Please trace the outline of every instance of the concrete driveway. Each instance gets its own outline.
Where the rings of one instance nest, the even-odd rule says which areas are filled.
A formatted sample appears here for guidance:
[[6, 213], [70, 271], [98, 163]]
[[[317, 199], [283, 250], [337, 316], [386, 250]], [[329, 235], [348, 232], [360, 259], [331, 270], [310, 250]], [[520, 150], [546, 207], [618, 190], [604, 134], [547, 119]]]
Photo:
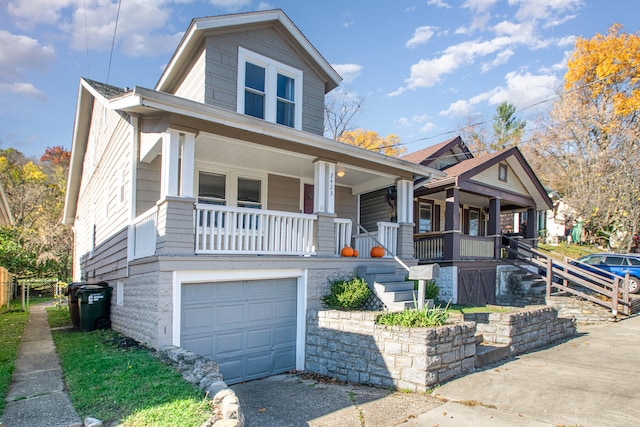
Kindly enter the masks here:
[[449, 382], [435, 389], [431, 395], [416, 393], [401, 393], [359, 385], [327, 383], [314, 379], [288, 374], [231, 386], [240, 399], [247, 426], [403, 426], [552, 426], [565, 425], [594, 426], [623, 426], [640, 425], [640, 405], [637, 400], [640, 393], [640, 316], [615, 323], [578, 326], [578, 336], [553, 347], [527, 354]]

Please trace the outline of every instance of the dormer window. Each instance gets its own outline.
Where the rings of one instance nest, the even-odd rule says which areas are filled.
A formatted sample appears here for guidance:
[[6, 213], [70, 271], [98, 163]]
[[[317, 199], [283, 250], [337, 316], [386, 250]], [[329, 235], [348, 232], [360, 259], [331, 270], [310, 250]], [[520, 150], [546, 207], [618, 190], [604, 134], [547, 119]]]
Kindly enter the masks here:
[[303, 75], [301, 71], [240, 47], [238, 58], [238, 112], [255, 117], [301, 130], [302, 103], [302, 81]]

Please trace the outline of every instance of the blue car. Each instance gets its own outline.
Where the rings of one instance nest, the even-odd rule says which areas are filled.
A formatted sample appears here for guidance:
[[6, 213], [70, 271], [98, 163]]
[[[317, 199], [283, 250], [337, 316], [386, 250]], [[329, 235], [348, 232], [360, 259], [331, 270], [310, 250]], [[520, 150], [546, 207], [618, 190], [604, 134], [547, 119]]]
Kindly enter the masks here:
[[[617, 276], [624, 277], [628, 272], [629, 276], [629, 292], [634, 294], [639, 292], [640, 288], [640, 255], [630, 254], [599, 253], [585, 256], [578, 259], [580, 263], [572, 263], [572, 264], [596, 274], [606, 277], [609, 276], [601, 270], [612, 273]], [[588, 266], [598, 267], [592, 269]]]

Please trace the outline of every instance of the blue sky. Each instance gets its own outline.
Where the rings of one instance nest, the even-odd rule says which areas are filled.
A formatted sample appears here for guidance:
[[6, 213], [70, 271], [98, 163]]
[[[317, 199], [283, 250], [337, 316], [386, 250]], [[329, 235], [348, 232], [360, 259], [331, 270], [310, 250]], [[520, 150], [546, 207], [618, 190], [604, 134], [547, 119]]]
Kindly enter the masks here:
[[3, 0], [0, 4], [0, 148], [13, 147], [28, 155], [40, 156], [47, 146], [61, 145], [70, 149], [79, 79], [85, 77], [123, 87], [143, 86], [152, 89], [192, 18], [229, 13], [276, 8], [281, 8], [345, 79], [337, 90], [365, 99], [363, 110], [357, 117], [357, 125], [385, 136], [394, 132], [411, 152], [450, 138], [471, 117], [478, 121], [492, 118], [497, 105], [505, 100], [515, 105], [532, 128], [536, 116], [551, 105], [545, 102], [533, 108], [527, 107], [552, 98], [562, 85], [567, 59], [577, 36], [591, 38], [597, 33], [605, 34], [612, 23], [621, 23], [625, 32], [636, 33], [640, 26], [640, 2], [616, 0], [340, 0], [270, 0], [122, 0], [112, 56], [111, 49], [119, 2], [111, 0]]

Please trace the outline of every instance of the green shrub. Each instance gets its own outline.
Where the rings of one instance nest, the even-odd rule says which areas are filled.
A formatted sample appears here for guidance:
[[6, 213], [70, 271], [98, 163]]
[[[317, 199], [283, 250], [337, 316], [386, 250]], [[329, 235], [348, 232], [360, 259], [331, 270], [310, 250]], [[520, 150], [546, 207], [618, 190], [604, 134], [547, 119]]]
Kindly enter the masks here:
[[350, 279], [339, 279], [331, 281], [330, 293], [322, 296], [322, 302], [325, 307], [331, 309], [339, 309], [354, 310], [359, 309], [372, 293], [364, 279], [358, 277], [354, 277]]
[[413, 309], [405, 310], [401, 312], [385, 313], [377, 318], [376, 323], [382, 325], [407, 327], [412, 328], [441, 326], [445, 324], [449, 316], [449, 308], [448, 304], [444, 309], [439, 306], [434, 308]]
[[[439, 287], [434, 280], [427, 280], [425, 284], [425, 299], [433, 299], [433, 300], [437, 299], [437, 298], [439, 294]], [[414, 279], [414, 290], [417, 291], [418, 289], [418, 281]]]

